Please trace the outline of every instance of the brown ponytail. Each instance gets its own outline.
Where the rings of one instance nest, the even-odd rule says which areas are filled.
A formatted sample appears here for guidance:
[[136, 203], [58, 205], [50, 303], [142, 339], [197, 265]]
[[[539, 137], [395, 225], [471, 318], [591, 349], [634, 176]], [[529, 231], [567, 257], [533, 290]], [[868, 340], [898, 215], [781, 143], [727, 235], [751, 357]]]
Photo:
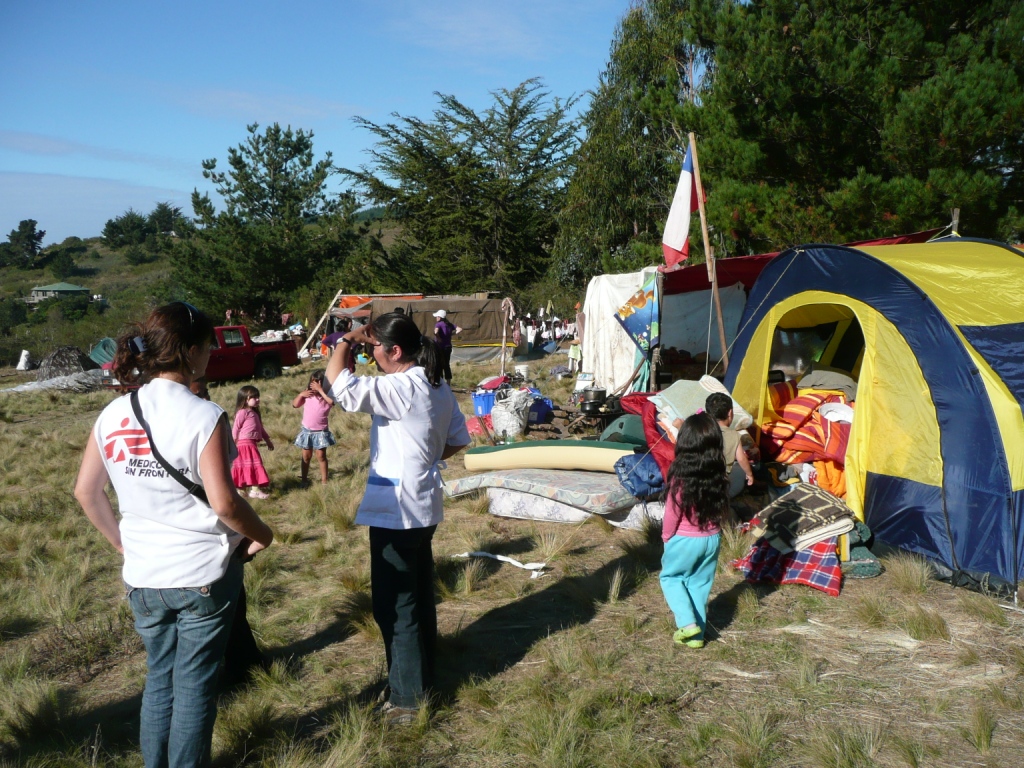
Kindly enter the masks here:
[[144, 322], [130, 325], [117, 341], [117, 347], [112, 367], [114, 376], [124, 384], [144, 383], [159, 372], [178, 372], [186, 374], [190, 371], [190, 349], [214, 341], [213, 321], [204, 313], [189, 304], [182, 302], [175, 302], [152, 310]]

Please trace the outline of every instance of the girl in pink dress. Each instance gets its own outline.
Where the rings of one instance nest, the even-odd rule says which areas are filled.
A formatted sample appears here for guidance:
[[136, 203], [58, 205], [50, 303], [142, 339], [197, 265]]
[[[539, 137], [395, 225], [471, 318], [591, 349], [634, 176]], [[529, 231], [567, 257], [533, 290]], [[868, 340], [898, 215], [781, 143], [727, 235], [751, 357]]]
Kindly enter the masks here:
[[334, 401], [324, 390], [324, 370], [317, 370], [311, 374], [307, 388], [297, 396], [293, 402], [293, 408], [303, 408], [302, 428], [294, 443], [298, 447], [302, 449], [301, 470], [301, 480], [303, 484], [308, 483], [308, 472], [314, 450], [319, 462], [322, 484], [328, 483], [328, 463], [326, 451], [328, 447], [337, 443], [329, 429], [328, 420], [330, 410], [334, 405]]
[[260, 441], [264, 441], [270, 451], [274, 450], [273, 442], [263, 425], [259, 408], [260, 396], [259, 390], [255, 386], [248, 385], [241, 387], [236, 400], [236, 412], [232, 434], [238, 449], [238, 455], [232, 466], [232, 478], [235, 486], [240, 489], [248, 488], [250, 498], [265, 499], [269, 497], [266, 489], [270, 482], [257, 446]]

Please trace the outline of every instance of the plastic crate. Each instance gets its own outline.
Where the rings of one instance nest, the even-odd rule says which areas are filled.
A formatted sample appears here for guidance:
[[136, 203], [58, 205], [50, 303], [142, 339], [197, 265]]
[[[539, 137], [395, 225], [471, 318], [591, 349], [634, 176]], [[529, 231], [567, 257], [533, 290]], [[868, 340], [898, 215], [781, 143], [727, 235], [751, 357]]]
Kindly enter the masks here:
[[547, 398], [539, 397], [534, 399], [529, 411], [528, 418], [528, 423], [532, 425], [545, 423], [552, 412], [554, 407], [552, 401]]
[[490, 414], [494, 405], [495, 396], [493, 392], [486, 392], [484, 393], [475, 393], [471, 396], [473, 397], [474, 415], [482, 417]]

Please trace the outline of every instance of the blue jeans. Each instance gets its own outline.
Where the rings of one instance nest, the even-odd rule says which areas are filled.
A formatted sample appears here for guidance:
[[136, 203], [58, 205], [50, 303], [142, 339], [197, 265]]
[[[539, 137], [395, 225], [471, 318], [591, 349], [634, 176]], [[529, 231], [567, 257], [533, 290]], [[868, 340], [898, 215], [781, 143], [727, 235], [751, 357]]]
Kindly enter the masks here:
[[224, 654], [242, 580], [242, 560], [232, 556], [225, 576], [212, 584], [188, 588], [136, 588], [126, 585], [127, 594], [135, 619], [135, 627], [146, 646], [148, 670], [142, 704], [140, 743], [146, 768], [189, 768], [209, 765], [216, 706], [215, 697], [218, 667]]
[[705, 537], [690, 537], [678, 535], [672, 537], [665, 543], [660, 578], [661, 587], [667, 603], [674, 615], [677, 629], [694, 623], [701, 629], [701, 638], [706, 627], [707, 605], [714, 579], [720, 545], [721, 534]]

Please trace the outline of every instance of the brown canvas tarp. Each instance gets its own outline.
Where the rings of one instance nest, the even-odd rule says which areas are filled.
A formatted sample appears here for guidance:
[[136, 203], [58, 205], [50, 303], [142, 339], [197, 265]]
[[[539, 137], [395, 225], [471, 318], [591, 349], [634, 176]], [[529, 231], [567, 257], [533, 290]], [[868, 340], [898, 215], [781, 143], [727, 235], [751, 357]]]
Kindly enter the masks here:
[[[442, 309], [446, 310], [449, 321], [462, 328], [462, 332], [453, 338], [454, 346], [468, 346], [501, 343], [503, 319], [501, 308], [501, 299], [487, 299], [455, 298], [412, 300], [400, 298], [374, 298], [371, 307], [371, 321], [381, 315], [395, 310], [400, 307], [413, 319], [423, 335], [432, 338], [436, 319], [432, 316], [435, 311]], [[511, 344], [511, 329], [506, 336]]]

